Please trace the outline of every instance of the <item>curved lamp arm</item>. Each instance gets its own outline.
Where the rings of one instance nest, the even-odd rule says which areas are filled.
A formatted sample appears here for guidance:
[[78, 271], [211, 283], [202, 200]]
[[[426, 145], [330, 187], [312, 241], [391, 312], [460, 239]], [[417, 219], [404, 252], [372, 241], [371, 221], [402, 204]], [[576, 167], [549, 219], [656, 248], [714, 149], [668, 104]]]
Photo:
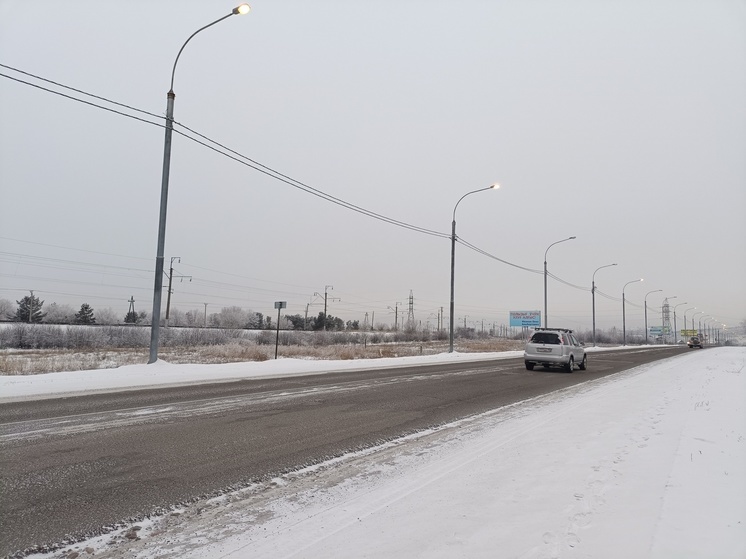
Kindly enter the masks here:
[[178, 52], [173, 66], [170, 84], [170, 92], [173, 92], [173, 87], [176, 67], [180, 56], [183, 50], [193, 37], [202, 31], [234, 15], [242, 15], [247, 14], [250, 10], [250, 5], [243, 3], [232, 10], [232, 12], [195, 31], [184, 43]]

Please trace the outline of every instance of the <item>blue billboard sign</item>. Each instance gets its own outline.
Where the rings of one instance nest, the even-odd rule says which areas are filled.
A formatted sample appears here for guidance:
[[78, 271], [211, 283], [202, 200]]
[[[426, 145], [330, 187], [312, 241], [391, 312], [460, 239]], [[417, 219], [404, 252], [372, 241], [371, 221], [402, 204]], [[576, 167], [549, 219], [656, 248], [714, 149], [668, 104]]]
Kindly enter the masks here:
[[510, 311], [510, 327], [541, 327], [541, 311]]

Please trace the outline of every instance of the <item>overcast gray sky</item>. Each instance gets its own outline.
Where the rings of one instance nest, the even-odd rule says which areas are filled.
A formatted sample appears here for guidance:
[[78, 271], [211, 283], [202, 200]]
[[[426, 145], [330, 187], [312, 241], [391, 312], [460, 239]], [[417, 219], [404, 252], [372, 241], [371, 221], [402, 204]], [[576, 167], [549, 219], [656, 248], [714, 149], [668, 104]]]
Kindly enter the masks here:
[[[439, 308], [448, 312], [451, 220], [455, 204], [464, 193], [499, 182], [502, 188], [470, 195], [459, 204], [456, 216], [459, 237], [507, 264], [458, 244], [456, 254], [456, 320], [474, 324], [507, 324], [509, 310], [543, 310], [543, 261], [548, 245], [573, 235], [578, 238], [552, 247], [548, 254], [549, 281], [549, 326], [591, 328], [591, 278], [598, 267], [618, 263], [597, 273], [597, 323], [600, 328], [622, 327], [622, 289], [628, 281], [645, 278], [626, 287], [628, 329], [642, 328], [646, 295], [651, 325], [659, 322], [662, 299], [675, 296], [679, 326], [684, 309], [694, 308], [730, 326], [746, 318], [746, 4], [743, 0], [385, 1], [374, 2], [254, 0], [250, 15], [232, 17], [198, 34], [181, 54], [174, 81], [176, 121], [289, 177], [366, 210], [437, 233], [427, 234], [389, 224], [330, 203], [180, 136], [174, 135], [165, 258], [181, 257], [175, 275], [192, 276], [192, 282], [175, 283], [171, 308], [215, 311], [234, 305], [273, 315], [273, 301], [287, 300], [289, 314], [322, 311], [317, 294], [331, 284], [329, 313], [344, 319], [393, 323], [395, 306], [405, 313], [411, 290], [416, 319], [434, 326]], [[0, 1], [0, 138], [0, 298], [19, 300], [31, 290], [47, 303], [110, 307], [123, 316], [133, 295], [137, 311], [151, 311], [163, 149], [163, 129], [20, 83], [18, 79], [96, 103], [105, 103], [19, 73], [8, 66], [163, 117], [174, 58], [190, 34], [232, 10], [232, 1]], [[161, 125], [164, 119], [120, 109]]]

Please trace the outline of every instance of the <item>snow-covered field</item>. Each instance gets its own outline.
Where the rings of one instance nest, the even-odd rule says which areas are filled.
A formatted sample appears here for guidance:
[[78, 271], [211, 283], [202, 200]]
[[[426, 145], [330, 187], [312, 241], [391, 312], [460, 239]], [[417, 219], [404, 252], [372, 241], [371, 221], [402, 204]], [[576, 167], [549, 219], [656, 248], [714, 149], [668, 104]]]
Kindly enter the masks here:
[[[746, 557], [746, 348], [713, 348], [697, 351], [569, 388], [302, 471], [262, 486], [251, 487], [65, 548], [84, 556], [149, 559], [158, 557], [201, 558], [361, 558], [661, 558], [742, 559]], [[171, 366], [163, 363], [112, 370], [1, 378], [0, 392], [4, 398], [38, 397], [50, 393], [107, 390], [128, 386], [217, 379], [319, 371], [317, 363], [278, 361], [245, 365]], [[397, 360], [404, 362], [481, 358], [486, 356], [455, 355]], [[340, 370], [366, 364], [340, 362]]]

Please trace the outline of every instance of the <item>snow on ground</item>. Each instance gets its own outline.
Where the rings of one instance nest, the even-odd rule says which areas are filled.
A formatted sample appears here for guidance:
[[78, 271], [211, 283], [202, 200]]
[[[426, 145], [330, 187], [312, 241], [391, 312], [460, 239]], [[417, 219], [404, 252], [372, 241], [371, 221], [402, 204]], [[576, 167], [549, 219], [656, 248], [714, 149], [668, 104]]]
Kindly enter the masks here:
[[[744, 559], [746, 550], [746, 348], [714, 348], [697, 351], [588, 382], [362, 452], [186, 508], [171, 514], [67, 548], [83, 553], [87, 546], [98, 558], [139, 558], [174, 557], [195, 559], [260, 557], [285, 558], [501, 558], [544, 559], [563, 558]], [[36, 375], [12, 394], [16, 397], [44, 392], [33, 387]], [[43, 380], [41, 386], [66, 391], [81, 390], [73, 382], [51, 383]], [[142, 382], [140, 368], [122, 367], [133, 384]], [[173, 367], [156, 363], [154, 376]]]
[[522, 350], [496, 353], [457, 353], [415, 357], [349, 360], [327, 360], [283, 359], [258, 362], [245, 362], [222, 364], [211, 364], [175, 365], [159, 360], [151, 365], [130, 365], [117, 368], [25, 375], [0, 376], [0, 402], [28, 398], [56, 397], [62, 394], [69, 395], [134, 389], [146, 387], [151, 388], [168, 385], [235, 381], [243, 379], [315, 374], [377, 368], [460, 361], [467, 362], [477, 360], [517, 358], [523, 355]]

